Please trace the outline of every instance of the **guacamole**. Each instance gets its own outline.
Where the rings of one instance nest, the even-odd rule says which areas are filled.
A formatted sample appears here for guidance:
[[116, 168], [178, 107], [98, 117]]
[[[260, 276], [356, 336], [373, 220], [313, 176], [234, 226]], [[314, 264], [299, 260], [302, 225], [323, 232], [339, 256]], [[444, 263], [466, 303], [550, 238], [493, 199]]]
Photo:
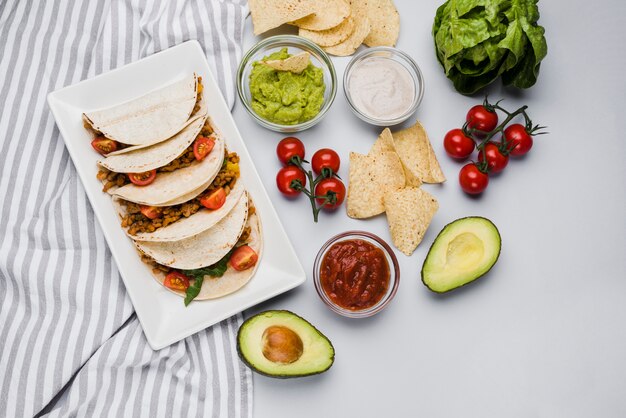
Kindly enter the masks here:
[[[286, 125], [294, 125], [304, 122], [313, 118], [319, 113], [323, 103], [325, 87], [322, 70], [309, 63], [308, 67], [301, 73], [297, 74], [289, 71], [278, 71], [258, 61], [253, 63], [253, 67], [250, 77], [250, 89], [252, 100], [251, 106], [257, 115], [270, 122]], [[282, 60], [290, 57], [286, 47], [265, 57], [262, 61], [273, 60]]]

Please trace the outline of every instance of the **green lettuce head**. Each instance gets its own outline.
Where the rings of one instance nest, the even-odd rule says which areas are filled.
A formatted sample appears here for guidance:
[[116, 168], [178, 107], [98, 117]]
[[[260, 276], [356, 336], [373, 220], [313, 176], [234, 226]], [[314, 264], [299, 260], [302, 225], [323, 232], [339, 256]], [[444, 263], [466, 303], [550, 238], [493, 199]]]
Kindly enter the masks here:
[[539, 13], [536, 0], [449, 0], [438, 8], [433, 26], [433, 35], [438, 59], [444, 68], [446, 75], [453, 83], [456, 90], [463, 94], [473, 94], [494, 81], [501, 75], [504, 85], [512, 85], [518, 88], [528, 88], [536, 83], [541, 61], [547, 54], [547, 45], [544, 35], [545, 29], [538, 25]]

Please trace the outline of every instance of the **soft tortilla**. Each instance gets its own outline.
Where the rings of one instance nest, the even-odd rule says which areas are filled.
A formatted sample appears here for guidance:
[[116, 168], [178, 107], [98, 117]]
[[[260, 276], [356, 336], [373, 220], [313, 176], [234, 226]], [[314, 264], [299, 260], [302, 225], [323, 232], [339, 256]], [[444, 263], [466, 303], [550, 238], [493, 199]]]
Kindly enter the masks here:
[[121, 143], [132, 145], [141, 145], [154, 144], [166, 140], [180, 131], [189, 119], [195, 106], [197, 95], [197, 77], [195, 73], [179, 81], [122, 104], [96, 111], [84, 113], [83, 118], [87, 124], [107, 137]]
[[416, 187], [408, 187], [397, 189], [387, 189], [384, 195], [384, 205], [387, 218], [393, 243], [398, 249], [406, 255], [410, 256], [422, 240], [439, 205], [436, 199], [426, 191]]
[[311, 0], [249, 0], [249, 6], [252, 18], [254, 34], [258, 35], [289, 22], [299, 19], [312, 14], [317, 10], [315, 1]]
[[352, 152], [350, 156], [349, 181], [347, 196], [347, 215], [353, 218], [367, 218], [383, 213], [384, 209], [383, 196], [387, 188], [400, 188], [405, 186], [405, 178], [401, 162], [396, 152], [384, 152], [371, 156], [367, 156]]
[[351, 0], [351, 16], [355, 22], [355, 26], [354, 30], [344, 41], [332, 46], [323, 48], [327, 53], [338, 56], [348, 56], [353, 54], [363, 42], [370, 32], [370, 22], [367, 13], [367, 0]]
[[144, 172], [165, 166], [178, 157], [192, 144], [202, 129], [205, 123], [206, 117], [198, 118], [170, 139], [145, 148], [122, 154], [108, 156], [103, 159], [98, 161], [99, 165], [111, 171], [119, 173], [137, 173]]
[[189, 270], [210, 266], [222, 258], [234, 247], [242, 233], [248, 217], [248, 197], [246, 191], [241, 197], [233, 209], [223, 218], [211, 228], [191, 237], [169, 242], [134, 241], [137, 248], [142, 252], [153, 259], [158, 263], [173, 268]]
[[262, 61], [263, 64], [268, 66], [276, 70], [281, 71], [287, 71], [292, 72], [298, 74], [303, 72], [307, 68], [310, 63], [310, 53], [305, 51], [300, 52], [300, 53], [293, 55], [288, 58], [281, 60], [274, 60]]
[[[162, 227], [153, 232], [142, 232], [135, 235], [127, 235], [136, 241], [167, 242], [176, 241], [194, 236], [209, 229], [215, 225], [229, 213], [236, 205], [240, 200], [245, 191], [242, 181], [238, 181], [228, 195], [224, 204], [221, 208], [214, 210], [202, 208], [194, 214], [186, 218], [182, 218], [168, 226]], [[126, 214], [126, 207], [119, 202], [119, 199], [114, 197], [113, 201], [119, 215], [122, 217]]]
[[195, 162], [191, 165], [187, 167], [178, 169], [172, 172], [158, 173], [157, 178], [150, 185], [141, 187], [133, 184], [128, 184], [114, 190], [111, 194], [119, 197], [125, 200], [146, 205], [158, 206], [162, 206], [184, 195], [188, 195], [202, 186], [212, 181], [220, 171], [224, 158], [224, 140], [220, 136], [216, 136], [215, 145], [211, 153], [199, 162]]
[[343, 22], [350, 14], [350, 4], [344, 0], [307, 0], [303, 2], [309, 2], [315, 5], [315, 13], [305, 17], [294, 21], [292, 23], [300, 28], [319, 31], [329, 29], [335, 27]]
[[323, 47], [328, 47], [336, 45], [344, 41], [354, 32], [356, 25], [354, 18], [350, 16], [340, 24], [330, 29], [319, 31], [314, 31], [302, 28], [299, 29], [298, 34], [300, 36], [308, 39]]
[[[253, 213], [248, 219], [247, 224], [251, 229], [247, 245], [248, 245], [258, 254], [258, 260], [254, 267], [243, 271], [238, 271], [229, 266], [222, 277], [217, 277], [205, 276], [201, 290], [198, 296], [193, 300], [206, 300], [218, 298], [233, 293], [241, 288], [249, 282], [255, 274], [260, 264], [263, 251], [263, 240], [262, 227], [259, 216]], [[165, 278], [165, 273], [159, 271], [153, 274], [156, 280], [162, 284]], [[185, 292], [168, 289], [184, 298]]]
[[371, 30], [363, 42], [370, 47], [379, 46], [395, 46], [399, 35], [400, 25], [400, 19], [399, 14], [392, 0], [367, 0], [368, 17], [371, 24]]
[[416, 177], [425, 183], [443, 183], [446, 179], [442, 171], [426, 132], [422, 125], [417, 121], [415, 125], [392, 134], [393, 138], [394, 147], [401, 159], [404, 166]]

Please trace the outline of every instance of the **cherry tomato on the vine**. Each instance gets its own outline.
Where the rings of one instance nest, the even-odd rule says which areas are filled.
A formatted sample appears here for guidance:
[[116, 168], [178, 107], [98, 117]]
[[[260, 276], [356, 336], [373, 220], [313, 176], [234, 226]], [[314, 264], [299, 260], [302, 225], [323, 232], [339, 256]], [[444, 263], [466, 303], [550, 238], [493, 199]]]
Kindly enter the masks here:
[[294, 137], [286, 137], [279, 142], [276, 149], [277, 156], [278, 158], [284, 166], [288, 165], [291, 158], [297, 155], [300, 159], [304, 159], [305, 153], [305, 148], [302, 142], [298, 138]]
[[489, 132], [495, 129], [498, 123], [498, 116], [496, 112], [488, 109], [483, 105], [476, 105], [471, 108], [468, 112], [466, 118], [469, 127], [475, 129], [485, 132]]
[[311, 165], [313, 170], [316, 174], [320, 174], [324, 168], [329, 168], [335, 173], [339, 172], [340, 163], [340, 159], [338, 155], [333, 149], [324, 148], [317, 151], [313, 156], [311, 161]]
[[[334, 177], [321, 180], [316, 186], [314, 191], [316, 196], [329, 196], [334, 195], [332, 201], [328, 201], [323, 197], [319, 197], [316, 199], [317, 203], [325, 209], [331, 210], [340, 206], [343, 202], [345, 198], [346, 190], [342, 181]], [[328, 192], [333, 192], [329, 194]]]
[[513, 124], [504, 129], [503, 136], [509, 144], [510, 155], [515, 156], [521, 156], [526, 154], [533, 146], [533, 140], [531, 135], [529, 134], [524, 126], [520, 124]]
[[279, 170], [277, 174], [276, 181], [277, 187], [281, 193], [283, 193], [285, 196], [292, 197], [298, 196], [302, 190], [294, 189], [291, 183], [295, 180], [299, 180], [303, 188], [306, 184], [306, 177], [303, 171], [297, 167], [290, 165], [291, 166], [284, 167]]
[[462, 129], [453, 129], [447, 133], [444, 138], [444, 147], [447, 154], [452, 158], [460, 160], [466, 159], [471, 155], [475, 148], [475, 144], [474, 140], [465, 135]]
[[488, 166], [490, 174], [495, 174], [500, 172], [504, 170], [508, 163], [509, 159], [508, 155], [504, 155], [500, 150], [498, 145], [492, 142], [488, 142], [478, 153], [478, 159], [480, 163], [487, 161]]
[[487, 187], [489, 182], [489, 178], [487, 174], [480, 170], [478, 166], [474, 163], [468, 163], [460, 170], [459, 177], [459, 182], [463, 191], [469, 194], [481, 194]]

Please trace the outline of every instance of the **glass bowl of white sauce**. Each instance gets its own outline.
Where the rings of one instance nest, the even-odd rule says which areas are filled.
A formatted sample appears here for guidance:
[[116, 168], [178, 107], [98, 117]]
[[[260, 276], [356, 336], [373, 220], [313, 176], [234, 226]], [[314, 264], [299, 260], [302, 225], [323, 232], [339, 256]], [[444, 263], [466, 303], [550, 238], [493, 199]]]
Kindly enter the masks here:
[[365, 50], [353, 57], [346, 68], [344, 75], [343, 86], [345, 96], [353, 112], [361, 119], [371, 124], [379, 126], [390, 126], [398, 124], [404, 121], [414, 114], [421, 102], [424, 92], [424, 80], [420, 69], [416, 62], [407, 54], [397, 49], [390, 47], [373, 47]]

